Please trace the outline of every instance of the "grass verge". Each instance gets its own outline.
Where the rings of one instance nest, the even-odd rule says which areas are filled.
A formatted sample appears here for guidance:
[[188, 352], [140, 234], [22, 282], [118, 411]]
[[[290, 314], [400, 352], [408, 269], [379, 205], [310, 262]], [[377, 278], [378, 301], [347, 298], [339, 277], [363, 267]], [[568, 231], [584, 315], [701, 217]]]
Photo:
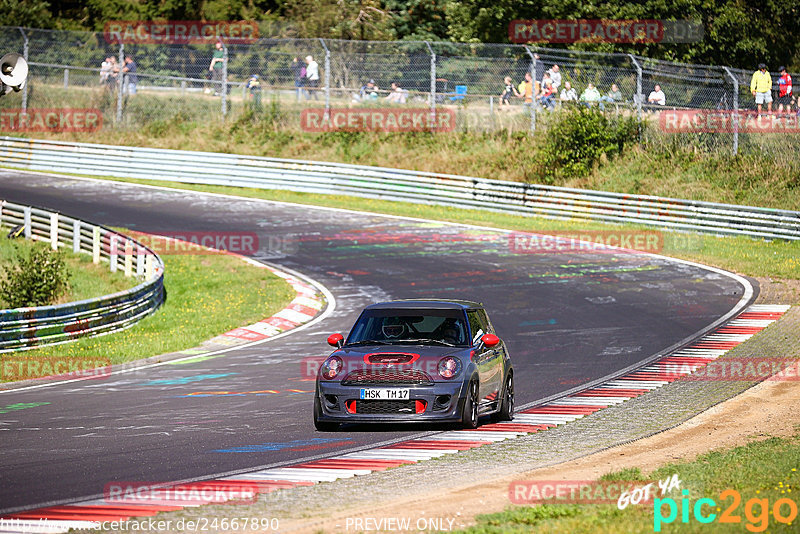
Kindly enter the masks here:
[[[106, 177], [110, 180], [167, 187], [310, 205], [344, 208], [362, 211], [428, 219], [522, 231], [568, 231], [572, 232], [592, 230], [621, 231], [647, 229], [640, 225], [616, 225], [580, 220], [563, 221], [543, 218], [511, 215], [479, 210], [472, 210], [343, 196], [333, 196], [274, 190], [268, 190], [180, 183], [176, 182]], [[800, 279], [800, 241], [767, 241], [745, 237], [719, 237], [710, 235], [664, 231], [660, 254], [702, 263], [746, 275], [782, 279]]]
[[[107, 264], [96, 265], [92, 263], [91, 257], [85, 254], [75, 254], [68, 250], [60, 249], [64, 255], [65, 262], [70, 273], [69, 286], [67, 293], [60, 297], [57, 303], [62, 303], [87, 299], [122, 291], [134, 286], [138, 283], [134, 278], [125, 278], [121, 272], [115, 273], [110, 272]], [[9, 227], [0, 227], [0, 279], [3, 275], [3, 269], [9, 267], [20, 254], [27, 254], [36, 247], [48, 247], [48, 244], [30, 241], [23, 238], [10, 239], [5, 235]], [[0, 300], [0, 309], [7, 307], [7, 303]]]
[[[631, 533], [660, 531], [696, 533], [717, 532], [796, 532], [800, 521], [797, 511], [800, 499], [800, 432], [789, 438], [770, 438], [727, 450], [713, 451], [688, 462], [666, 464], [645, 477], [634, 468], [607, 475], [605, 479], [630, 480], [663, 480], [677, 474], [681, 482], [681, 489], [689, 492], [685, 496], [674, 490], [666, 496], [675, 500], [676, 517], [670, 522], [654, 518], [669, 518], [670, 506], [656, 501], [647, 505], [630, 506], [620, 511], [615, 504], [591, 505], [559, 504], [513, 507], [502, 512], [477, 516], [475, 526], [458, 532], [462, 534], [508, 534], [534, 531], [538, 533]], [[707, 524], [699, 522], [694, 511], [697, 501], [702, 498], [712, 499], [715, 504], [705, 503], [701, 510], [704, 517], [716, 516]], [[682, 517], [682, 498], [688, 499], [688, 516]], [[772, 511], [780, 500], [779, 513], [783, 519], [779, 522]], [[722, 517], [727, 511], [731, 522], [723, 524]]]
[[83, 338], [71, 343], [26, 351], [22, 354], [33, 359], [45, 357], [72, 358], [108, 358], [113, 364], [186, 349], [197, 345], [203, 341], [232, 329], [270, 316], [284, 307], [294, 298], [295, 293], [285, 281], [266, 270], [249, 264], [236, 257], [225, 255], [164, 255], [167, 300], [158, 311], [126, 330], [94, 338]]

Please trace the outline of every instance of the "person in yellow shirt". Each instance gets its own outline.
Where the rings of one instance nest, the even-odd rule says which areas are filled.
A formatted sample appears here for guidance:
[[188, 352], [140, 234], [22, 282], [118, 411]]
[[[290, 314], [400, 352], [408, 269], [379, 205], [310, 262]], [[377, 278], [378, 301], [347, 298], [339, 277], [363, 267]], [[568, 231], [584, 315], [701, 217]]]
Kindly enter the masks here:
[[762, 104], [767, 104], [767, 113], [771, 113], [772, 98], [771, 94], [772, 84], [772, 80], [765, 64], [759, 63], [757, 71], [753, 73], [750, 88], [756, 103], [759, 115], [762, 113]]

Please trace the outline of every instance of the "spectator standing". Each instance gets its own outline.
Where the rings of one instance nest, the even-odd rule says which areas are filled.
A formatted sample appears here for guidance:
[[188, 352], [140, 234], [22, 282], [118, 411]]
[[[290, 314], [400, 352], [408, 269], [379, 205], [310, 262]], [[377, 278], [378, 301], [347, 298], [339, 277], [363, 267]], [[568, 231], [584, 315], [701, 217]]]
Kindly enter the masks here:
[[780, 76], [777, 83], [779, 88], [778, 95], [778, 113], [784, 113], [784, 105], [787, 114], [791, 111], [793, 90], [791, 77], [784, 66], [779, 67]]
[[591, 82], [590, 82], [580, 96], [580, 101], [582, 105], [589, 107], [600, 101], [601, 97], [600, 93]]
[[562, 76], [560, 72], [560, 67], [555, 63], [548, 72], [550, 75], [550, 79], [553, 87], [556, 93], [561, 85], [562, 80]]
[[524, 106], [531, 106], [533, 103], [533, 81], [532, 76], [530, 72], [526, 72], [525, 76], [525, 80], [520, 84], [520, 97], [524, 99]]
[[578, 102], [578, 96], [576, 90], [572, 87], [570, 82], [566, 81], [564, 84], [564, 87], [561, 91], [560, 96], [560, 100], [562, 103], [571, 102]]
[[510, 106], [510, 99], [513, 95], [519, 97], [520, 95], [514, 86], [512, 80], [511, 76], [506, 76], [504, 79], [504, 89], [500, 96], [501, 96], [500, 106]]
[[123, 77], [123, 89], [127, 88], [128, 94], [133, 95], [137, 93], [138, 76], [137, 75], [137, 66], [134, 60], [129, 56], [124, 57], [125, 65], [122, 69]]
[[648, 99], [648, 103], [663, 106], [666, 104], [665, 95], [661, 88], [659, 84], [656, 84], [653, 91], [649, 94]]
[[107, 84], [109, 78], [112, 72], [113, 66], [112, 59], [114, 58], [110, 56], [105, 58], [101, 64], [100, 73], [99, 83], [102, 85]]
[[772, 98], [771, 94], [772, 84], [771, 76], [764, 63], [760, 63], [757, 70], [752, 74], [750, 89], [756, 103], [759, 115], [762, 113], [762, 104], [767, 104], [767, 111], [771, 114]]
[[258, 74], [252, 74], [246, 85], [247, 95], [250, 108], [254, 111], [262, 111], [261, 96], [262, 90]]
[[541, 85], [541, 81], [542, 82], [545, 70], [545, 66], [543, 62], [538, 54], [534, 54], [535, 63], [534, 74], [535, 76], [534, 81]]
[[208, 68], [212, 75], [212, 82], [219, 85], [214, 85], [214, 96], [219, 96], [222, 89], [223, 75], [223, 67], [225, 60], [225, 56], [222, 41], [217, 41], [215, 45], [215, 49], [213, 53], [211, 61]]
[[293, 74], [295, 89], [296, 87], [297, 101], [301, 100], [304, 89], [306, 72], [305, 65], [295, 56], [290, 66]]
[[319, 99], [316, 89], [319, 87], [319, 80], [320, 80], [318, 63], [314, 61], [313, 56], [309, 55], [305, 57], [306, 65], [306, 86], [309, 88], [306, 94], [306, 100], [309, 100], [312, 94], [313, 94], [315, 100]]

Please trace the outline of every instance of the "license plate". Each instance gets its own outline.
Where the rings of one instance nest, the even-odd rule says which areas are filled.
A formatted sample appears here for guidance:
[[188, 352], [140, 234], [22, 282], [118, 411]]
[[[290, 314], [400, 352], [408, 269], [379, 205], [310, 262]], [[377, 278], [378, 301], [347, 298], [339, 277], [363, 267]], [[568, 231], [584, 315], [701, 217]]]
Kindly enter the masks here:
[[409, 400], [409, 389], [376, 389], [372, 388], [370, 389], [360, 389], [360, 399], [365, 400]]

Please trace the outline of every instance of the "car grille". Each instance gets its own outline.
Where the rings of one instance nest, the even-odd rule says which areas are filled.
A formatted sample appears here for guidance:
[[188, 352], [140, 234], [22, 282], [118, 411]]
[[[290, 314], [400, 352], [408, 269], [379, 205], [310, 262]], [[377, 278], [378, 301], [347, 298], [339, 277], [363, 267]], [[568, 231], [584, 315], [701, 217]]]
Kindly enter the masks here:
[[415, 414], [415, 401], [411, 400], [395, 401], [397, 400], [358, 400], [357, 403], [356, 413], [363, 414]]
[[342, 385], [350, 386], [355, 385], [395, 384], [408, 385], [432, 385], [433, 382], [428, 374], [422, 371], [415, 369], [407, 369], [386, 368], [382, 369], [363, 369], [354, 371], [348, 374], [342, 381]]

